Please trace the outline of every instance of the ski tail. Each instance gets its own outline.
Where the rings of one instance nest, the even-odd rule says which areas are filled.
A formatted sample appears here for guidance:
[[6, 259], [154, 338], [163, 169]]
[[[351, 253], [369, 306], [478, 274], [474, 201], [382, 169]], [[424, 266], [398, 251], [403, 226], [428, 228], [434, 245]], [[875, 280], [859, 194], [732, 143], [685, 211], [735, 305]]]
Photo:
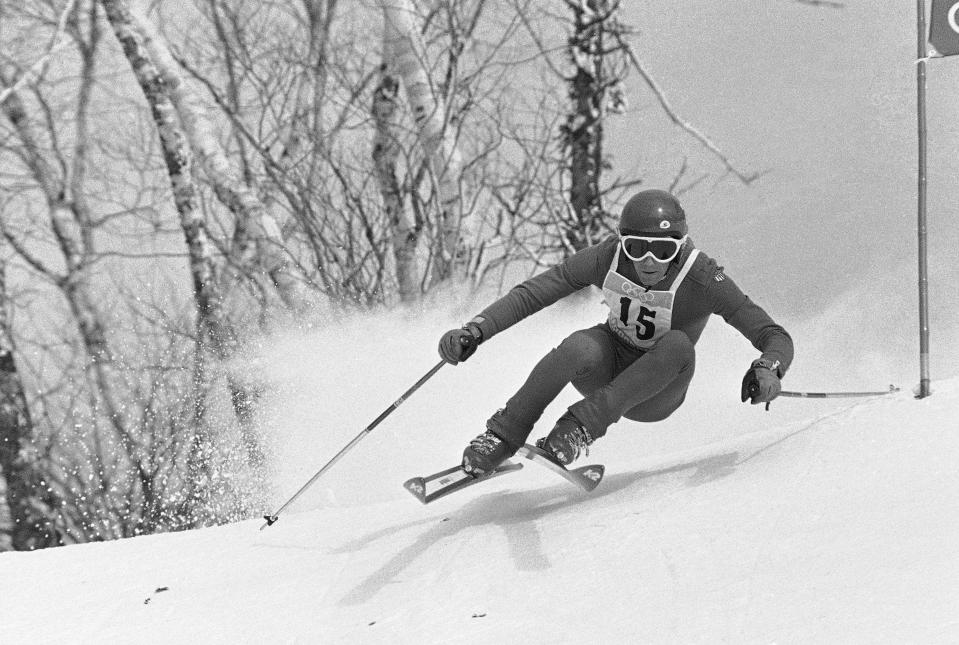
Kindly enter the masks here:
[[506, 462], [498, 467], [491, 473], [476, 477], [463, 470], [461, 466], [456, 466], [427, 476], [411, 478], [404, 483], [404, 487], [423, 504], [428, 504], [459, 490], [496, 477], [505, 474], [517, 471], [524, 467], [521, 463]]

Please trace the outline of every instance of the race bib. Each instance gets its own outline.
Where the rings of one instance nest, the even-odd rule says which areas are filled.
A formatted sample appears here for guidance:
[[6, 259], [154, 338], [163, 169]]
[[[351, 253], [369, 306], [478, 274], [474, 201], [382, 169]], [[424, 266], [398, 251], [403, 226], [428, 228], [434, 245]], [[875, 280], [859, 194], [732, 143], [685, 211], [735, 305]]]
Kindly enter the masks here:
[[626, 278], [615, 271], [619, 260], [620, 246], [617, 250], [603, 284], [604, 299], [609, 309], [608, 325], [618, 336], [628, 344], [638, 348], [647, 350], [653, 347], [660, 338], [671, 329], [673, 309], [676, 293], [678, 288], [688, 273], [699, 253], [698, 248], [692, 251], [668, 291], [648, 290]]

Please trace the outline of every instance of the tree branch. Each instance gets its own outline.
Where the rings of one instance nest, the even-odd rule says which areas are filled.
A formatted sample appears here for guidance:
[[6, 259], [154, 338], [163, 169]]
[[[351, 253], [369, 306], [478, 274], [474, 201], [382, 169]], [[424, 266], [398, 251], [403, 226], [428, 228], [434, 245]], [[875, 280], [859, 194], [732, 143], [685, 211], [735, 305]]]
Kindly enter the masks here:
[[77, 0], [68, 0], [67, 5], [61, 14], [57, 22], [57, 27], [46, 52], [32, 66], [26, 70], [22, 76], [10, 86], [0, 91], [0, 103], [3, 103], [10, 94], [17, 91], [33, 79], [42, 77], [53, 55], [63, 47], [67, 41], [61, 39], [66, 29], [68, 19], [74, 8]]
[[734, 175], [744, 184], [749, 185], [768, 171], [762, 171], [750, 173], [746, 173], [739, 170], [732, 164], [724, 153], [702, 132], [694, 126], [680, 118], [666, 97], [664, 92], [654, 78], [649, 74], [633, 51], [629, 44], [623, 41], [621, 36], [617, 36], [627, 56], [634, 67], [654, 94], [669, 119], [696, 139], [720, 160], [729, 173]]

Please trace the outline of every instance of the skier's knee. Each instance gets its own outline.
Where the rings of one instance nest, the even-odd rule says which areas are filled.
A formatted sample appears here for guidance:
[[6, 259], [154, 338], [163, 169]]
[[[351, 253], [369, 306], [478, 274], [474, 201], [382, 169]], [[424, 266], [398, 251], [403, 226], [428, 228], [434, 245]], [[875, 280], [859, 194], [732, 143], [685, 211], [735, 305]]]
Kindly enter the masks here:
[[670, 330], [659, 339], [654, 350], [670, 356], [670, 361], [682, 365], [680, 371], [684, 371], [689, 366], [694, 366], [695, 362], [695, 349], [692, 342], [686, 333], [680, 330]]
[[657, 343], [657, 348], [661, 347], [665, 350], [675, 353], [683, 354], [692, 356], [694, 353], [694, 345], [686, 333], [681, 330], [670, 330], [663, 335]]
[[567, 337], [553, 352], [566, 364], [574, 366], [578, 376], [582, 376], [585, 370], [589, 370], [602, 362], [604, 357], [604, 349], [600, 342], [584, 331], [578, 331]]
[[653, 423], [662, 421], [669, 417], [678, 407], [667, 409], [662, 409], [650, 410], [644, 409], [641, 405], [626, 412], [623, 417], [633, 421], [645, 423]]
[[662, 421], [669, 417], [681, 406], [685, 399], [685, 392], [676, 400], [665, 403], [661, 401], [653, 401], [638, 405], [626, 412], [623, 416], [629, 420], [646, 423], [652, 423]]

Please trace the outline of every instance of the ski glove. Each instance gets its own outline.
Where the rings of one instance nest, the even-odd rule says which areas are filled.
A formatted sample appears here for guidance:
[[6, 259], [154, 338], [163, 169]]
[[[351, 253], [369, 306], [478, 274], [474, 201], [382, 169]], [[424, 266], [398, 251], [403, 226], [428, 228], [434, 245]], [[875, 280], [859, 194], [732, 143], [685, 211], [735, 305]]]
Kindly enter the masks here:
[[781, 382], [778, 374], [779, 362], [761, 358], [753, 362], [743, 379], [741, 390], [741, 401], [745, 402], [748, 398], [753, 405], [766, 402], [768, 410], [768, 404], [778, 396], [781, 390]]
[[478, 346], [482, 341], [482, 332], [475, 323], [468, 323], [461, 328], [448, 331], [441, 337], [438, 350], [441, 357], [446, 361], [454, 365], [461, 361], [467, 360], [476, 350]]

